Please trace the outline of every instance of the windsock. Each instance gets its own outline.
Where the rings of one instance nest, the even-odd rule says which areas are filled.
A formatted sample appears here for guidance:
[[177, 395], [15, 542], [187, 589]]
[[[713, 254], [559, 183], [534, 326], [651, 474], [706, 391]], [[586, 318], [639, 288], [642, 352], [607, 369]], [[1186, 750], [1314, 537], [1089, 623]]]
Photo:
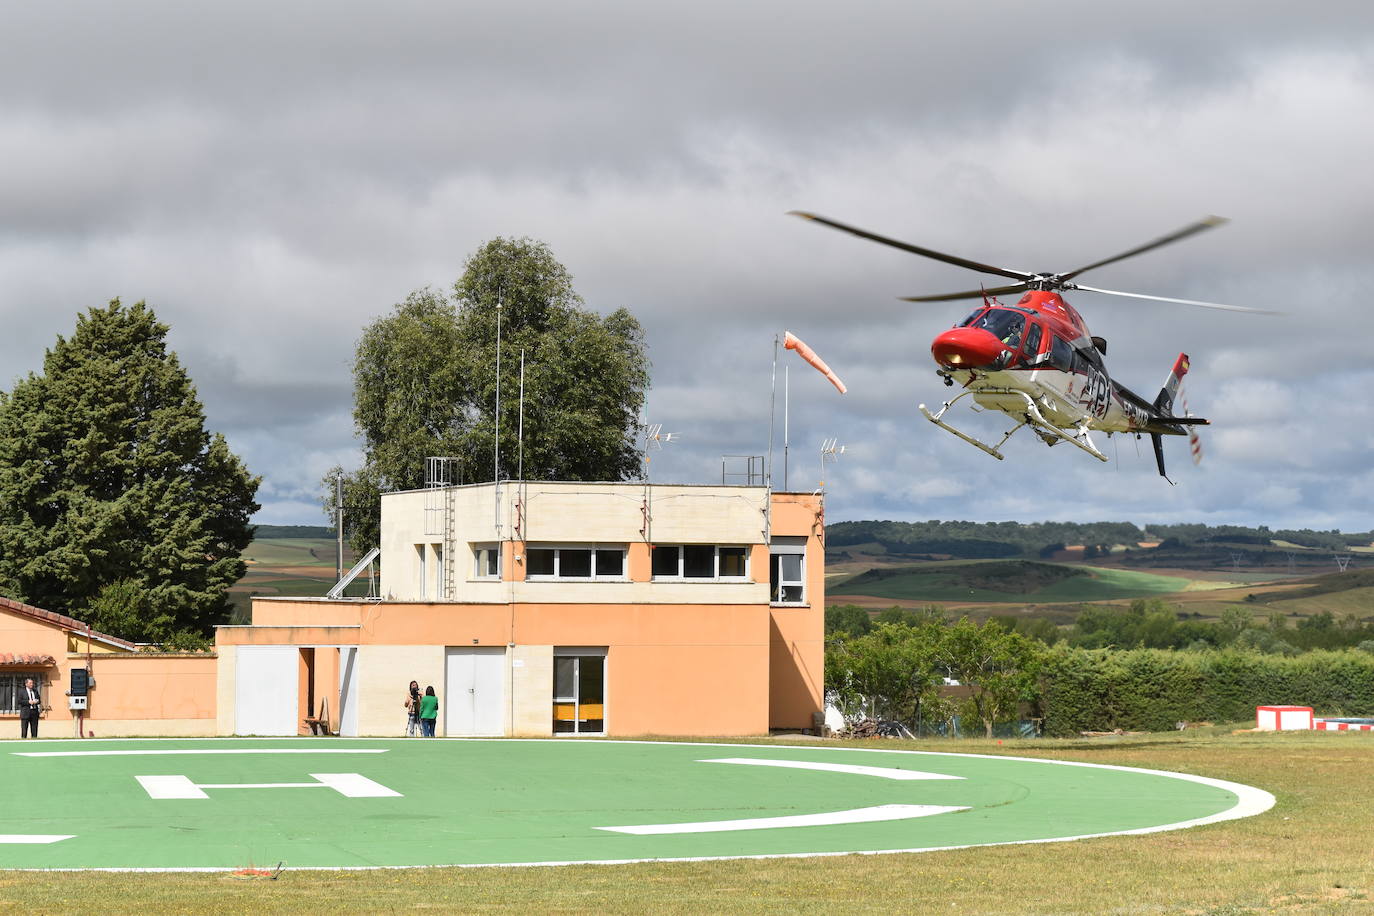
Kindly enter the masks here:
[[823, 374], [838, 390], [842, 394], [847, 391], [846, 386], [830, 368], [808, 345], [787, 330], [784, 337], [784, 348], [796, 351], [800, 357]]

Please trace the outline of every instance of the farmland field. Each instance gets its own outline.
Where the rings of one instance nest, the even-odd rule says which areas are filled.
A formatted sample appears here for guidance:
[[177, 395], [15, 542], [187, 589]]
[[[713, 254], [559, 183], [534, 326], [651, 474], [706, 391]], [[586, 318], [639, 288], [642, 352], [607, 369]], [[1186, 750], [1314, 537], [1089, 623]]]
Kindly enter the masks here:
[[[234, 609], [234, 622], [246, 622], [251, 596], [307, 597], [324, 595], [336, 582], [336, 541], [330, 538], [267, 537], [254, 539], [242, 555], [248, 567], [245, 575], [229, 590]], [[367, 574], [363, 573], [345, 592], [349, 596], [365, 596], [368, 592]], [[352, 550], [345, 548], [344, 557], [345, 571], [358, 559]]]
[[1042, 603], [1082, 602], [1144, 597], [1182, 592], [1190, 586], [1190, 579], [1120, 569], [1011, 561], [990, 561], [981, 563], [937, 564], [876, 570], [827, 586], [831, 603], [844, 603], [844, 596], [854, 594], [905, 601], [1000, 603]]

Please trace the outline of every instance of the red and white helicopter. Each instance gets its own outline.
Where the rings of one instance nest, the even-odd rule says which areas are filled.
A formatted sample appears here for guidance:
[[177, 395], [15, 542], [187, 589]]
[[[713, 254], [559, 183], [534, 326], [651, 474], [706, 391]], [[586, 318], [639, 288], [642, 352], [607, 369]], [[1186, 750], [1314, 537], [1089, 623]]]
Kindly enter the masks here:
[[[1065, 273], [1034, 273], [993, 266], [903, 242], [802, 211], [793, 211], [794, 215], [898, 249], [954, 265], [1015, 280], [1007, 285], [940, 295], [903, 297], [904, 301], [931, 302], [981, 298], [984, 303], [959, 324], [935, 337], [930, 349], [946, 385], [960, 384], [964, 390], [932, 414], [923, 403], [918, 408], [931, 422], [1001, 460], [1000, 447], [1022, 426], [1029, 426], [1048, 446], [1067, 441], [1104, 462], [1108, 459], [1091, 440], [1090, 432], [1150, 434], [1160, 475], [1166, 478], [1162, 445], [1163, 435], [1189, 435], [1197, 455], [1195, 427], [1210, 423], [1204, 418], [1174, 415], [1173, 406], [1179, 383], [1190, 367], [1187, 354], [1179, 354], [1160, 393], [1150, 402], [1110, 378], [1102, 361], [1108, 349], [1104, 338], [1091, 336], [1080, 314], [1060, 296], [1060, 291], [1077, 290], [1242, 312], [1269, 313], [1262, 309], [1101, 289], [1072, 282], [1080, 274], [1186, 238], [1227, 221], [1212, 216], [1138, 247]], [[942, 420], [949, 408], [968, 395], [982, 408], [1001, 411], [1019, 422], [995, 445], [988, 445]], [[1023, 292], [1015, 305], [1003, 305], [996, 296]]]

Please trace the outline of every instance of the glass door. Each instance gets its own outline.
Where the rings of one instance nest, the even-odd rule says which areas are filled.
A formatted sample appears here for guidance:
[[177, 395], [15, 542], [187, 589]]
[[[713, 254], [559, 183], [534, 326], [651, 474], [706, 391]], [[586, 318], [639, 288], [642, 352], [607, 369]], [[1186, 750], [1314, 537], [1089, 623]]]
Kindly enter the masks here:
[[604, 655], [568, 655], [556, 654], [554, 660], [553, 713], [553, 733], [558, 734], [604, 734], [605, 730], [605, 659]]

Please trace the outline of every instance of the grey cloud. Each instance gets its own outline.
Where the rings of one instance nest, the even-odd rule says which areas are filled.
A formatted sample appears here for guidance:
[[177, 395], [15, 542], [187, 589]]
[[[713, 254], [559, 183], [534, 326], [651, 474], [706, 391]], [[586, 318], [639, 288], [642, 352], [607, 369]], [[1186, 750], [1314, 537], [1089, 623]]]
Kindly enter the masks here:
[[[1134, 518], [1368, 529], [1367, 510], [1341, 481], [1363, 472], [1370, 419], [1360, 404], [1370, 362], [1361, 329], [1374, 205], [1371, 8], [1366, 4], [1158, 3], [1128, 11], [1084, 0], [1039, 8], [1010, 3], [941, 10], [887, 2], [851, 9], [781, 3], [626, 6], [614, 4], [188, 6], [80, 3], [12, 10], [0, 50], [0, 312], [12, 329], [0, 343], [0, 382], [40, 365], [43, 348], [71, 329], [77, 311], [119, 295], [152, 303], [197, 381], [213, 427], [223, 429], [264, 481], [263, 521], [318, 521], [312, 489], [327, 466], [357, 461], [349, 414], [351, 349], [362, 326], [419, 286], [449, 286], [469, 252], [492, 235], [534, 236], [550, 243], [592, 308], [629, 307], [645, 324], [655, 374], [647, 414], [684, 438], [654, 457], [655, 479], [716, 479], [721, 454], [765, 451], [772, 338], [787, 327], [811, 343], [851, 386], [844, 398], [791, 354], [793, 486], [819, 481], [819, 440], [836, 435], [851, 448], [826, 474], [830, 518]], [[1109, 338], [1112, 374], [1148, 397], [1180, 350], [1193, 355], [1189, 406], [1215, 420], [1202, 468], [1191, 468], [1181, 441], [1168, 443], [1175, 488], [1156, 477], [1148, 441], [1111, 440], [1105, 466], [1076, 451], [1013, 438], [1001, 463], [928, 426], [914, 407], [948, 397], [928, 358], [929, 339], [964, 315], [965, 304], [910, 306], [896, 296], [975, 287], [978, 277], [784, 217], [806, 208], [945, 251], [1022, 269], [1065, 269], [1123, 249], [1212, 211], [1234, 218], [1227, 228], [1084, 278], [1103, 287], [1282, 308], [1288, 317], [1256, 319], [1076, 294], [1094, 332]], [[966, 416], [967, 424], [996, 439], [1008, 425], [1001, 417]]]

